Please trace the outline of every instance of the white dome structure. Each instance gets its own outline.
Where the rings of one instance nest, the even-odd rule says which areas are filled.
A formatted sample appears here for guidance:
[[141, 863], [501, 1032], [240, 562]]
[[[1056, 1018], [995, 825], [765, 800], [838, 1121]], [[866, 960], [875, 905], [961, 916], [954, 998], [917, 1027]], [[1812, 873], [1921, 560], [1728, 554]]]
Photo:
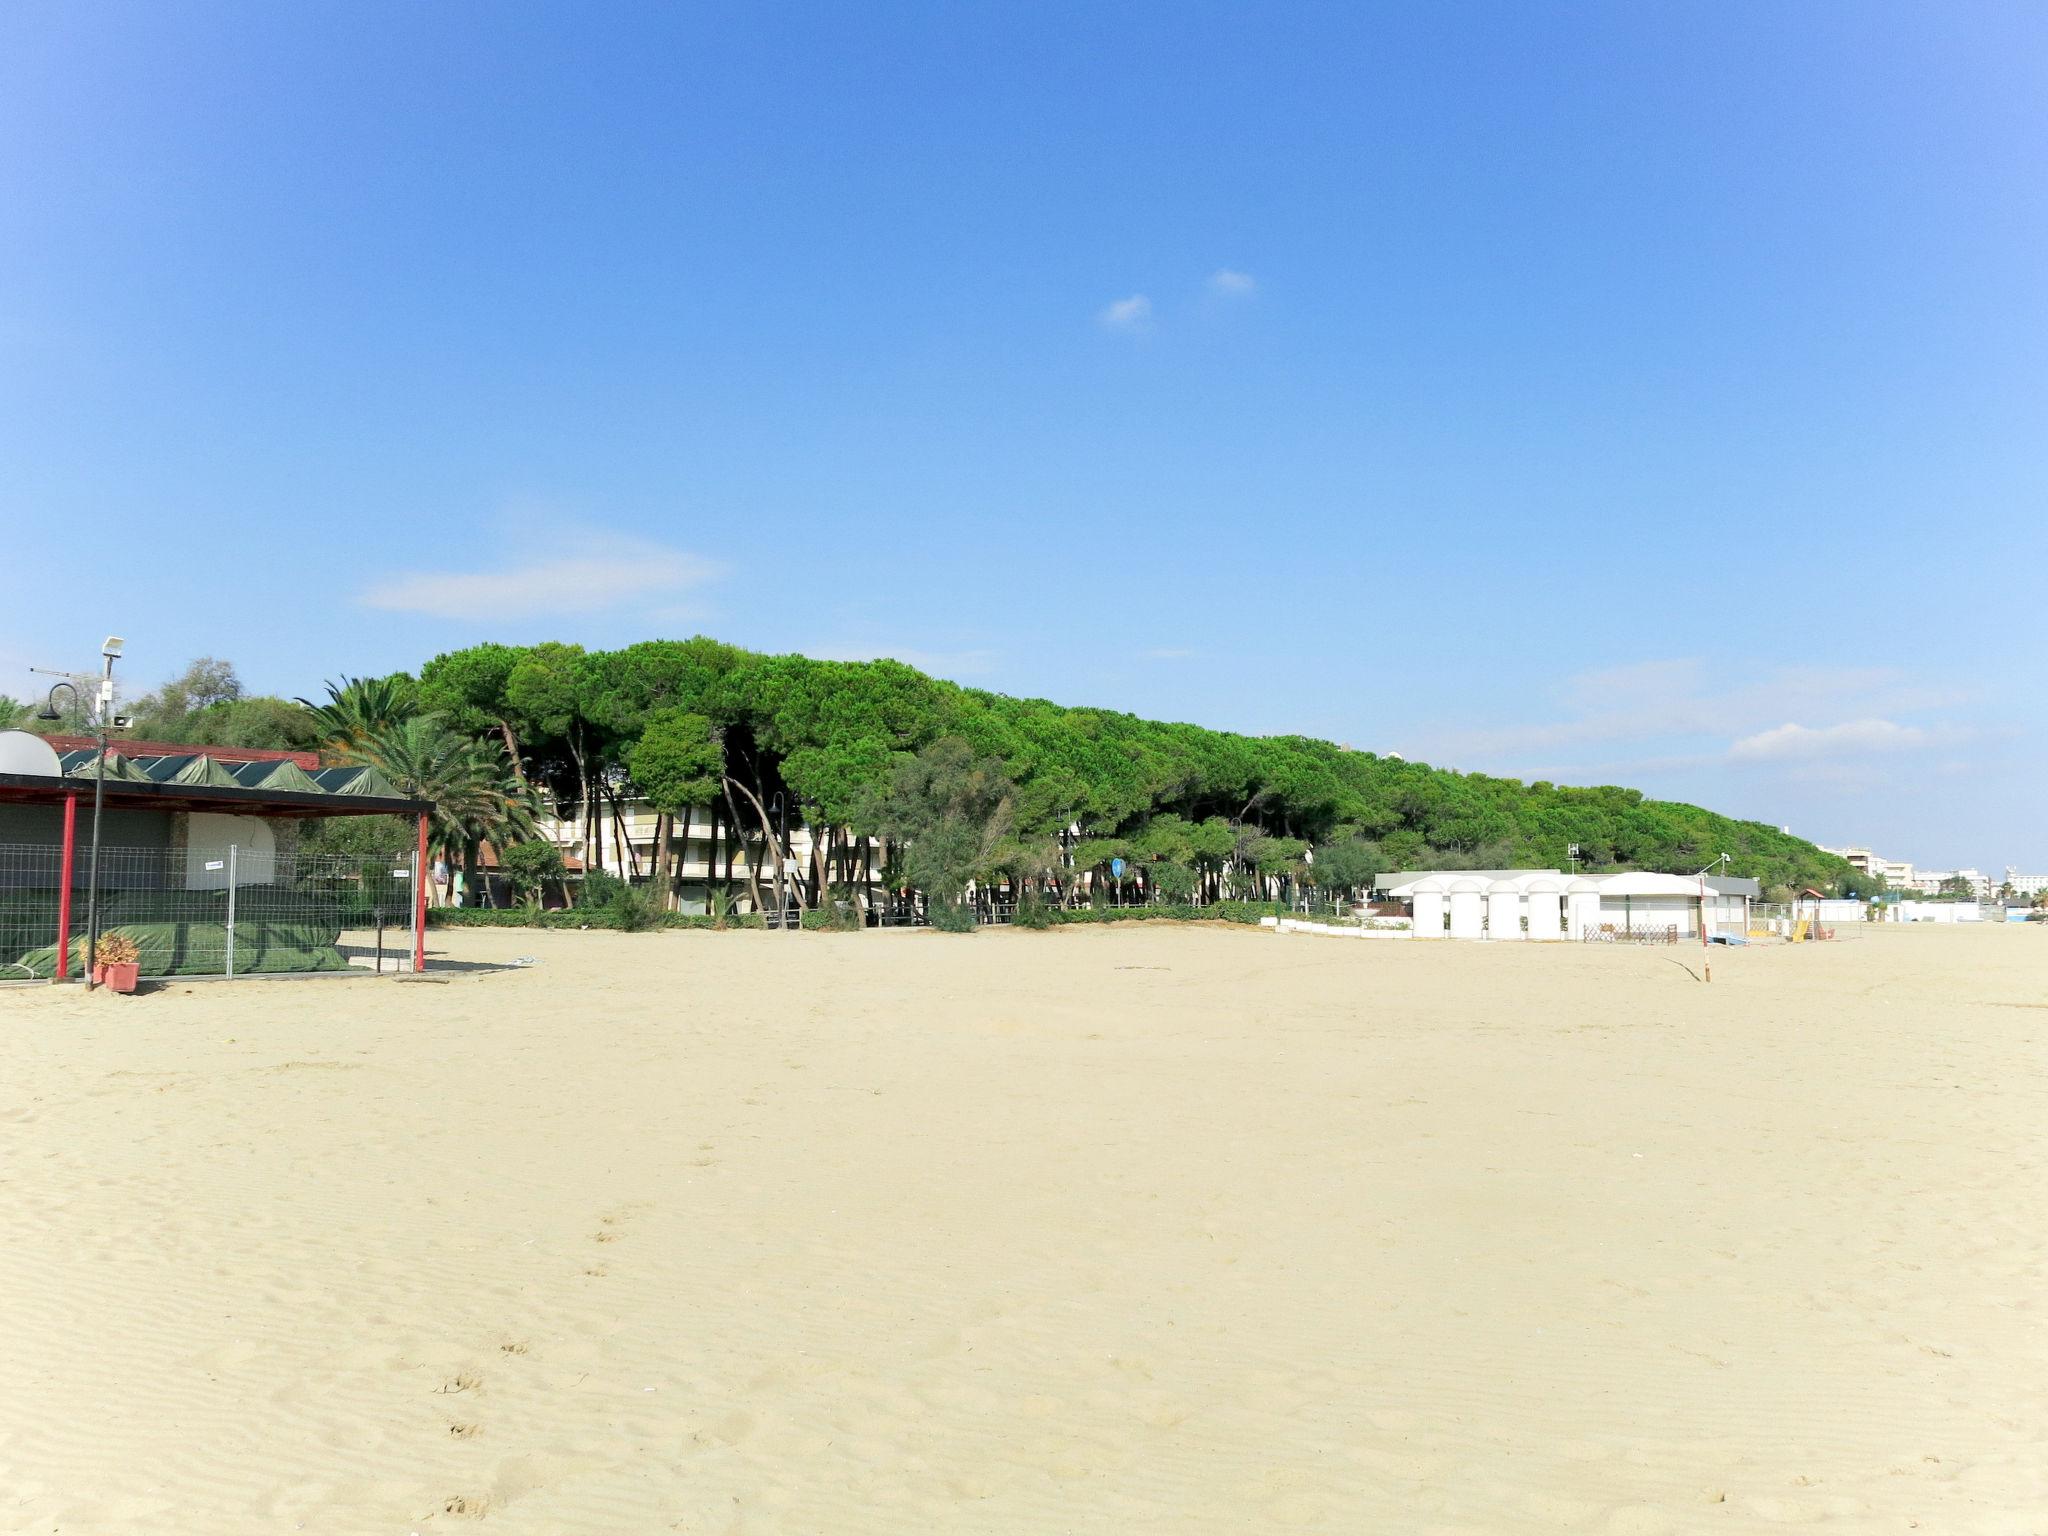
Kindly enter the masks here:
[[1522, 918], [1523, 902], [1522, 882], [1515, 878], [1503, 878], [1490, 883], [1486, 892], [1486, 937], [1491, 940], [1523, 940]]
[[1565, 893], [1570, 882], [1560, 876], [1536, 875], [1522, 881], [1527, 923], [1526, 937], [1533, 941], [1558, 941], [1565, 936], [1563, 905]]
[[1581, 877], [1572, 880], [1566, 885], [1564, 893], [1566, 936], [1574, 940], [1582, 939], [1587, 932], [1598, 927], [1600, 916], [1600, 884], [1593, 880]]
[[1412, 931], [1417, 937], [1442, 938], [1444, 930], [1446, 881], [1434, 878], [1426, 878], [1406, 886], [1405, 893], [1412, 902], [1413, 922]]
[[1468, 877], [1451, 881], [1447, 888], [1450, 936], [1455, 939], [1480, 939], [1484, 937], [1484, 903], [1489, 881]]

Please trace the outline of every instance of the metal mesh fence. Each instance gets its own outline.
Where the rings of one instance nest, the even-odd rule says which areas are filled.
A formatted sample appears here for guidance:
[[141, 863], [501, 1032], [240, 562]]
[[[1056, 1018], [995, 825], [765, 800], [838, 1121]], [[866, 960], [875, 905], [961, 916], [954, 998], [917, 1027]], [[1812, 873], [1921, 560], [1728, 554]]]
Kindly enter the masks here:
[[[97, 916], [104, 961], [107, 939], [118, 935], [117, 953], [132, 945], [141, 977], [204, 977], [401, 968], [410, 957], [416, 858], [412, 851], [375, 857], [287, 852], [232, 846], [218, 849], [103, 847], [98, 851]], [[78, 849], [70, 879], [67, 923], [62, 852], [53, 846], [0, 845], [0, 980], [50, 979], [84, 974], [92, 913], [93, 863], [89, 848]]]

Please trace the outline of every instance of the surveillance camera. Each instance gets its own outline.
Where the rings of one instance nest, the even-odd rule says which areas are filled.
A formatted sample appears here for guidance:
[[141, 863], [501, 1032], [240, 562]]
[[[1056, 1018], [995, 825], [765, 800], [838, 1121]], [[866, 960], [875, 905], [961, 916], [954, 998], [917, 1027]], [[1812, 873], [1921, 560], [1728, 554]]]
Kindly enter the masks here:
[[123, 638], [118, 636], [108, 636], [104, 642], [102, 655], [110, 659], [119, 658], [123, 653], [125, 642]]
[[128, 729], [132, 723], [131, 717], [124, 714], [117, 714], [112, 716], [109, 722], [110, 727], [114, 729]]

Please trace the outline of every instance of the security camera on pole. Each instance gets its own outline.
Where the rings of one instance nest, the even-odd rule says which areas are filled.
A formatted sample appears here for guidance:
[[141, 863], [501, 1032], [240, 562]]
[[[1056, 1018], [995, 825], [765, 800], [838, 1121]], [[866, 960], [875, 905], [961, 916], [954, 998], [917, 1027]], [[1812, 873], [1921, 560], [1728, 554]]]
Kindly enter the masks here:
[[[102, 813], [109, 729], [126, 723], [114, 716], [113, 664], [123, 653], [124, 639], [110, 635], [103, 643], [103, 670], [96, 696], [92, 722], [97, 736], [94, 798], [88, 896], [88, 945], [84, 980], [89, 991], [96, 983], [97, 943], [99, 935], [98, 895]], [[54, 700], [59, 689], [70, 690], [76, 703], [84, 703], [78, 688], [69, 680], [53, 685], [37, 717], [48, 722], [62, 718]]]

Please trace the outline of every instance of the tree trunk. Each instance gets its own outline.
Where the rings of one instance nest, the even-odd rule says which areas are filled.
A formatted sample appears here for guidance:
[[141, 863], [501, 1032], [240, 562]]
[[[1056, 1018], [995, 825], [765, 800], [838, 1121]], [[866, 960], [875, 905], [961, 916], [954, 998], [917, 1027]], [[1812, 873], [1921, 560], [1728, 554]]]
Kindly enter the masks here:
[[586, 762], [579, 742], [571, 735], [571, 751], [576, 770], [579, 795], [579, 807], [583, 823], [583, 852], [586, 877], [593, 866], [593, 834], [595, 823]]
[[[671, 837], [673, 843], [670, 880], [676, 910], [681, 910], [681, 886], [687, 882], [694, 817], [694, 807], [685, 806], [682, 813], [680, 838]], [[711, 850], [707, 846], [705, 892], [707, 907], [710, 890]]]
[[[788, 857], [787, 850], [779, 837], [759, 796], [748, 786], [728, 778], [726, 782], [729, 787], [736, 787], [753, 805], [759, 817], [766, 843], [776, 849], [778, 884], [795, 895], [800, 911], [808, 910], [800, 886], [793, 886], [784, 878]], [[783, 913], [777, 913], [777, 923], [782, 921]]]
[[659, 900], [664, 911], [669, 910], [670, 884], [666, 878], [669, 850], [671, 817], [666, 811], [656, 811], [649, 860], [650, 885]]
[[513, 772], [520, 783], [525, 784], [529, 782], [520, 757], [518, 744], [509, 722], [501, 719], [497, 722], [499, 731], [507, 752]]
[[[750, 898], [756, 911], [764, 911], [759, 883], [757, 861], [749, 855], [747, 862], [747, 880]], [[730, 824], [734, 833], [739, 835], [740, 825], [736, 803], [732, 796], [737, 782], [728, 775], [722, 778]], [[729, 855], [727, 872], [729, 880], [731, 871], [731, 860]], [[742, 792], [746, 792], [744, 785], [737, 785]]]
[[628, 833], [621, 806], [617, 796], [605, 785], [601, 790], [610, 805], [610, 813], [619, 849], [622, 872], [637, 879], [641, 873], [637, 851]]

